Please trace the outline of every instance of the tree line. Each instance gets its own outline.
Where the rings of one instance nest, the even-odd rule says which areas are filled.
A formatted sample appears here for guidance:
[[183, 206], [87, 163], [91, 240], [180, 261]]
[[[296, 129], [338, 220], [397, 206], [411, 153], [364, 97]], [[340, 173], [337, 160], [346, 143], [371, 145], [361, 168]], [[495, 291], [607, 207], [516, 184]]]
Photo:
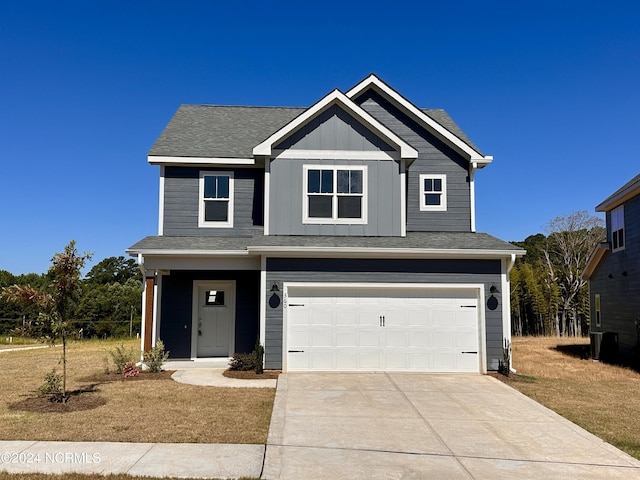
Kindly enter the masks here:
[[538, 234], [530, 236], [521, 242], [511, 242], [527, 251], [525, 256], [517, 260], [510, 274], [512, 331], [513, 335], [535, 335], [582, 336], [588, 333], [590, 318], [588, 284], [581, 276], [591, 254], [599, 242], [606, 241], [606, 232], [603, 221], [597, 217], [591, 216], [584, 210], [569, 215], [558, 217], [548, 223], [545, 229], [548, 234]]
[[[77, 335], [87, 338], [97, 337], [102, 338], [135, 335], [140, 332], [141, 317], [142, 276], [135, 260], [120, 256], [106, 258], [95, 265], [80, 282], [80, 290], [69, 306], [69, 317]], [[46, 326], [38, 322], [40, 307], [35, 304], [28, 305], [10, 301], [0, 296], [0, 335], [42, 337]], [[53, 269], [43, 274], [32, 273], [21, 275], [15, 275], [5, 270], [0, 270], [0, 290], [13, 285], [29, 286], [39, 291], [46, 292], [55, 284], [55, 273]]]

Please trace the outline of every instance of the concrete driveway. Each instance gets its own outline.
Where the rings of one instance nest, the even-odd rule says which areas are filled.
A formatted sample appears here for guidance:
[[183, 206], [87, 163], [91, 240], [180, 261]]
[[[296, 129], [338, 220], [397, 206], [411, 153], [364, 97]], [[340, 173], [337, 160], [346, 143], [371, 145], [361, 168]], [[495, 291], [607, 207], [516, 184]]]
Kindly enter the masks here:
[[479, 375], [367, 374], [296, 374], [280, 375], [267, 446], [263, 479], [425, 479], [573, 479], [640, 479], [640, 462], [631, 457], [493, 378]]

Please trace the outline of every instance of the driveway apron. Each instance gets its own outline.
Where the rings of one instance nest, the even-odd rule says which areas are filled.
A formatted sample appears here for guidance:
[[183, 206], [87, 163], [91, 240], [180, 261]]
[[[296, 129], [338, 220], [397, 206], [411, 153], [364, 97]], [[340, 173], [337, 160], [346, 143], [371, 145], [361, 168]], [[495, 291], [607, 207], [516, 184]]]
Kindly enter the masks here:
[[262, 478], [270, 480], [311, 478], [316, 479], [492, 479], [527, 480], [556, 478], [579, 479], [640, 479], [640, 462], [490, 376], [383, 373], [360, 374], [352, 373], [280, 374], [267, 446]]

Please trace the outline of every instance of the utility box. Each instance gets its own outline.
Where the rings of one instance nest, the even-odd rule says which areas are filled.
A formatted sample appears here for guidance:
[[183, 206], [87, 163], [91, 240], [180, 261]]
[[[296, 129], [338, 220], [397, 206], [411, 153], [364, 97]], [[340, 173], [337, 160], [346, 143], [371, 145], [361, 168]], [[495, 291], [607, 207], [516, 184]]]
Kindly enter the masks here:
[[600, 360], [600, 356], [601, 346], [603, 336], [603, 332], [591, 332], [590, 335], [591, 359], [596, 360]]
[[619, 344], [618, 333], [614, 332], [605, 332], [602, 334], [602, 338], [600, 346], [599, 359], [603, 361], [610, 361], [614, 362], [618, 360], [619, 348]]

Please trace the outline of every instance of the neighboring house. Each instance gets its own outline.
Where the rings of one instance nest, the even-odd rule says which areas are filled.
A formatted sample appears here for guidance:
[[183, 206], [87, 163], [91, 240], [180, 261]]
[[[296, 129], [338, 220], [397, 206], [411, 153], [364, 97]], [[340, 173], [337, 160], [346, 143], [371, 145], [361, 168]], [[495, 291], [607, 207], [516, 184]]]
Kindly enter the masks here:
[[253, 107], [182, 105], [148, 153], [148, 163], [160, 166], [159, 235], [146, 237], [127, 250], [137, 258], [145, 276], [143, 346], [147, 350], [161, 337], [173, 358], [199, 359], [252, 351], [258, 339], [265, 348], [265, 368], [286, 370], [480, 372], [497, 369], [503, 357], [504, 339], [510, 339], [509, 271], [521, 249], [483, 233], [475, 233], [475, 173], [493, 161], [478, 150], [443, 110], [421, 110], [372, 74], [347, 92], [333, 91], [308, 108]]
[[605, 212], [606, 220], [607, 242], [597, 245], [582, 276], [589, 281], [592, 353], [598, 358], [602, 341], [602, 355], [614, 355], [618, 349], [621, 354], [626, 355], [633, 353], [639, 342], [640, 304], [640, 176], [639, 174], [596, 207], [596, 212]]

